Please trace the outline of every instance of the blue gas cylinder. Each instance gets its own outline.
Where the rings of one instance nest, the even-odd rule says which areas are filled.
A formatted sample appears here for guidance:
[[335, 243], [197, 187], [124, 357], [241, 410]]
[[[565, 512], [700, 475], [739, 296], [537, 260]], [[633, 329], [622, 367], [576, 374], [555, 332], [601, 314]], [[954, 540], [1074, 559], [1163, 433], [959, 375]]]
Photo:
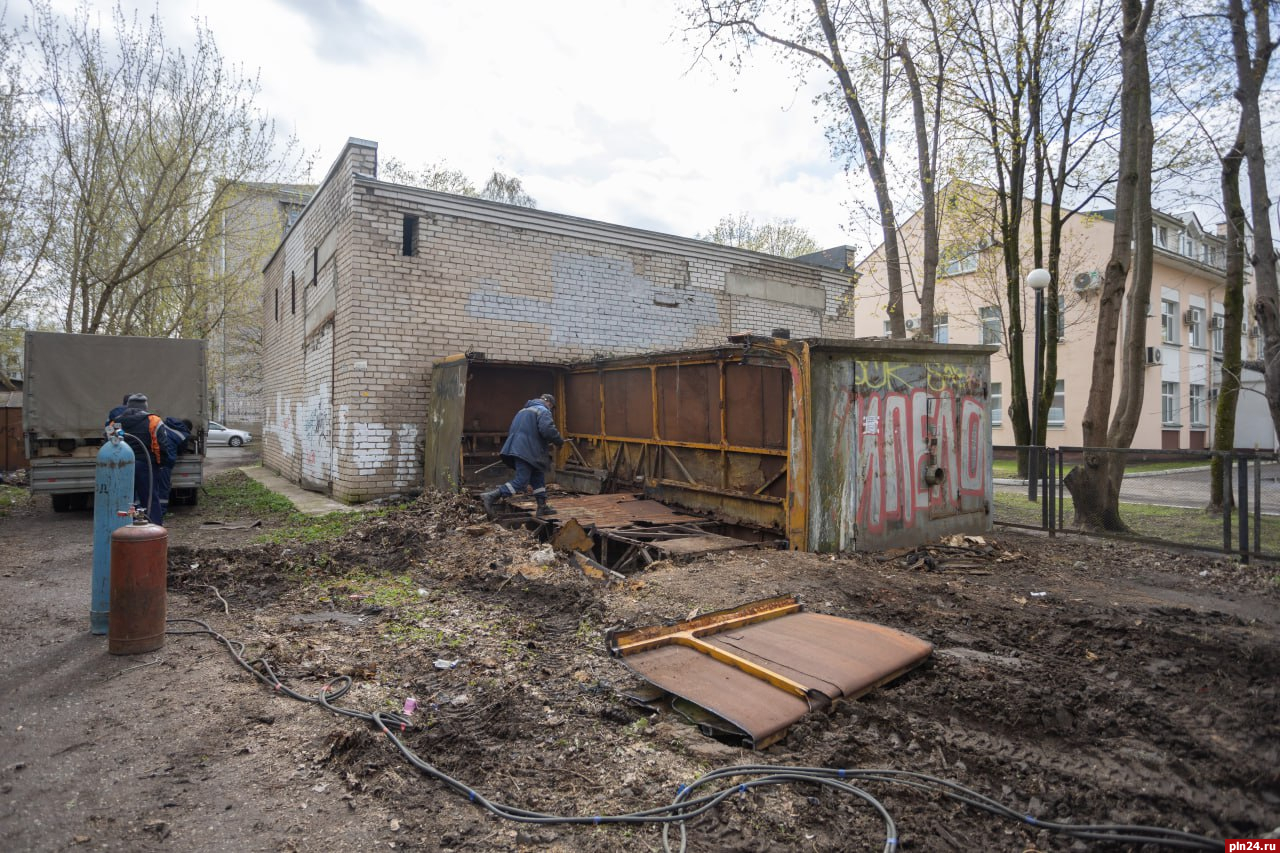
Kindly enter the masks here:
[[94, 537], [91, 608], [91, 633], [101, 635], [107, 634], [110, 599], [110, 569], [112, 532], [131, 522], [130, 511], [133, 499], [135, 453], [116, 433], [101, 448], [97, 454], [94, 503]]

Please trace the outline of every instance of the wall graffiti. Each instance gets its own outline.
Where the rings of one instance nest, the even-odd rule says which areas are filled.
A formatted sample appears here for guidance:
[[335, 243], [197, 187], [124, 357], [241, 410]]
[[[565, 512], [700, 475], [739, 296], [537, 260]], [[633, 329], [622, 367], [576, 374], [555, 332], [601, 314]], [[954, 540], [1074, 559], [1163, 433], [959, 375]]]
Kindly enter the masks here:
[[857, 437], [857, 520], [867, 532], [882, 532], [888, 527], [912, 528], [925, 519], [983, 510], [990, 463], [990, 445], [985, 372], [980, 368], [957, 364], [871, 362], [858, 365], [855, 410]]

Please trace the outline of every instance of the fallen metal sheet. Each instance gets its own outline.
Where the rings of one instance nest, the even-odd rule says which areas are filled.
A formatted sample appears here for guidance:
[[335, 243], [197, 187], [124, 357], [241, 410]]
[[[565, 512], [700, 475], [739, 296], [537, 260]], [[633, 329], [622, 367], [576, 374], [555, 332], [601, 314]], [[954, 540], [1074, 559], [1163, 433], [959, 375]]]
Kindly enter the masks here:
[[[583, 528], [618, 529], [635, 525], [658, 524], [706, 523], [707, 519], [674, 511], [665, 505], [656, 501], [639, 498], [629, 493], [612, 493], [596, 495], [555, 495], [549, 497], [549, 504], [558, 511], [553, 520], [558, 523], [571, 519], [576, 520]], [[531, 510], [536, 506], [532, 498], [523, 497], [511, 499], [508, 503], [515, 508]]]
[[790, 596], [761, 601], [668, 626], [656, 626], [609, 634], [610, 653], [621, 658], [627, 667], [655, 685], [704, 708], [746, 732], [751, 746], [762, 749], [784, 736], [788, 727], [809, 712], [838, 699], [853, 699], [905, 673], [930, 656], [932, 644], [885, 626], [803, 611]]
[[764, 543], [707, 533], [701, 535], [655, 540], [653, 545], [666, 555], [680, 557], [725, 550], [756, 547]]

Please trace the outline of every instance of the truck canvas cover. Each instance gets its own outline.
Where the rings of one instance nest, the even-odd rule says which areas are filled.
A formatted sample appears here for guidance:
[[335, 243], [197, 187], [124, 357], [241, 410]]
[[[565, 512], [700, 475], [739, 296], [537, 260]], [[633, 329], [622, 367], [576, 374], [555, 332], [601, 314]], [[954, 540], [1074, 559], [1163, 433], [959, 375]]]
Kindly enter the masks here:
[[205, 342], [198, 340], [27, 332], [26, 337], [24, 430], [48, 438], [100, 438], [106, 414], [129, 393], [146, 393], [150, 409], [159, 415], [190, 419], [198, 432], [206, 427]]

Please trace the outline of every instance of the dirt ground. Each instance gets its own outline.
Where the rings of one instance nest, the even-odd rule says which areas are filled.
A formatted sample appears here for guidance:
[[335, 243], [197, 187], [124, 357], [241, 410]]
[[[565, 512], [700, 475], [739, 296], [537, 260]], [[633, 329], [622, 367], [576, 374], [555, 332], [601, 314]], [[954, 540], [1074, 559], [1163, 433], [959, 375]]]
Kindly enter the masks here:
[[[959, 568], [908, 566], [905, 560], [741, 550], [652, 568], [606, 588], [559, 560], [536, 566], [532, 534], [495, 527], [468, 498], [435, 496], [361, 522], [335, 542], [254, 544], [264, 528], [243, 529], [204, 506], [175, 511], [170, 520], [169, 617], [200, 619], [271, 663], [289, 689], [314, 697], [333, 675], [351, 675], [354, 687], [336, 705], [363, 711], [398, 711], [410, 695], [420, 705], [402, 739], [422, 759], [492, 801], [546, 813], [587, 816], [636, 812], [669, 804], [679, 789], [714, 768], [740, 764], [909, 770], [949, 779], [1044, 821], [1165, 826], [1216, 838], [1264, 836], [1280, 828], [1280, 568], [1130, 545], [994, 531], [991, 557]], [[92, 514], [54, 514], [45, 499], [0, 518], [0, 660], [0, 832], [6, 850], [336, 851], [386, 849], [457, 851], [630, 851], [663, 849], [656, 825], [539, 825], [501, 820], [413, 767], [369, 724], [272, 693], [207, 636], [170, 636], [160, 652], [132, 657], [108, 656], [105, 639], [88, 634]], [[888, 625], [933, 642], [936, 652], [923, 667], [861, 699], [809, 715], [775, 747], [756, 753], [712, 739], [670, 712], [651, 716], [624, 696], [640, 682], [605, 652], [606, 629], [660, 623], [789, 592], [811, 610]], [[882, 850], [883, 822], [867, 804], [808, 784], [739, 792], [688, 823], [690, 851]], [[901, 849], [921, 851], [1053, 851], [1157, 847], [1095, 846], [911, 788], [867, 782], [896, 821]]]

